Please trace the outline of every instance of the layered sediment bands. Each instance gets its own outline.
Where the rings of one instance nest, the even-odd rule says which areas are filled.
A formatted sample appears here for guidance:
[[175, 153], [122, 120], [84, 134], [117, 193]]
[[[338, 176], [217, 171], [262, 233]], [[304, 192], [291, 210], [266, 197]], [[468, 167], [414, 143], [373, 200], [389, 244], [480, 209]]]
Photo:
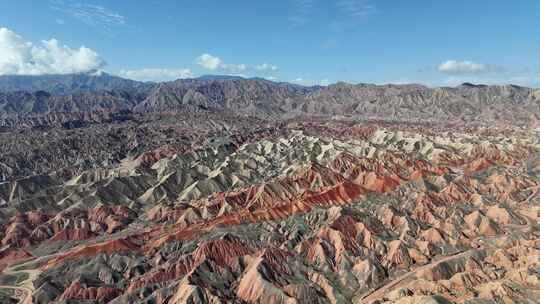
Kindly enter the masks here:
[[33, 257], [30, 253], [22, 249], [15, 249], [13, 248], [5, 247], [0, 250], [0, 271], [5, 269], [6, 267], [16, 263], [22, 261], [29, 259]]
[[9, 220], [2, 243], [4, 245], [23, 247], [30, 245], [36, 245], [45, 242], [68, 241], [86, 240], [97, 236], [101, 234], [111, 234], [116, 231], [121, 229], [127, 225], [136, 217], [136, 213], [125, 206], [111, 206], [99, 204], [94, 207], [86, 210], [77, 208], [65, 210], [53, 216], [34, 211], [18, 214], [14, 216]]
[[248, 302], [296, 303], [323, 303], [323, 291], [318, 287], [312, 285], [306, 274], [290, 266], [297, 264], [292, 254], [286, 251], [275, 248], [269, 248], [259, 252], [246, 258], [248, 263], [236, 291], [236, 295], [241, 299]]
[[447, 128], [412, 124], [402, 126], [313, 120], [286, 123], [276, 128], [252, 130], [253, 139], [238, 135], [210, 136], [197, 146], [159, 147], [124, 157], [115, 166], [85, 170], [66, 179], [55, 174], [15, 180], [0, 184], [2, 207], [0, 266], [7, 277], [27, 273], [34, 297], [58, 302], [137, 303], [367, 303], [371, 301], [407, 303], [440, 297], [459, 304], [468, 301], [532, 301], [538, 298], [539, 282], [535, 270], [538, 266], [539, 174], [534, 170], [540, 147], [538, 138], [520, 129], [503, 135], [493, 131], [456, 129], [452, 135]]
[[119, 252], [136, 252], [140, 249], [137, 245], [125, 239], [117, 239], [108, 241], [91, 245], [83, 245], [75, 248], [64, 253], [58, 255], [54, 258], [50, 260], [45, 264], [44, 268], [50, 268], [61, 263], [65, 261], [79, 259], [89, 257], [93, 257], [100, 254], [111, 254]]
[[98, 287], [91, 287], [76, 281], [71, 284], [60, 296], [58, 300], [60, 301], [73, 300], [83, 300], [81, 301], [95, 300], [106, 303], [115, 298], [120, 294], [121, 290], [113, 287], [106, 287], [102, 286]]

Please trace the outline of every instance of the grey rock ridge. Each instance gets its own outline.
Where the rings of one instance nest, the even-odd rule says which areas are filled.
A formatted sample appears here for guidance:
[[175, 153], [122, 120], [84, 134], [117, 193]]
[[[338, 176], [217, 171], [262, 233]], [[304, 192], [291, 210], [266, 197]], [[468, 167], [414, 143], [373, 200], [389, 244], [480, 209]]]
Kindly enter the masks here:
[[62, 75], [47, 75], [37, 76], [15, 75], [0, 75], [0, 91], [4, 92], [27, 91], [31, 92], [38, 91], [46, 91], [52, 94], [61, 94], [63, 95], [76, 93], [109, 90], [133, 89], [146, 87], [151, 84], [126, 79], [101, 72], [86, 73]]
[[100, 76], [68, 76], [24, 78], [24, 85], [9, 85], [14, 81], [8, 77], [0, 78], [0, 88], [19, 88], [23, 91], [4, 90], [0, 95], [0, 117], [4, 119], [12, 117], [24, 117], [55, 113], [95, 112], [113, 112], [121, 110], [148, 112], [223, 110], [262, 117], [290, 118], [306, 115], [310, 116], [341, 117], [357, 119], [379, 119], [401, 121], [438, 121], [442, 120], [465, 121], [475, 120], [520, 122], [524, 124], [536, 124], [540, 119], [540, 94], [538, 90], [511, 85], [491, 86], [466, 84], [456, 87], [429, 88], [421, 85], [380, 85], [339, 83], [324, 87], [306, 87], [285, 83], [277, 83], [261, 79], [246, 79], [235, 77], [205, 77], [161, 83], [140, 83], [104, 74]]

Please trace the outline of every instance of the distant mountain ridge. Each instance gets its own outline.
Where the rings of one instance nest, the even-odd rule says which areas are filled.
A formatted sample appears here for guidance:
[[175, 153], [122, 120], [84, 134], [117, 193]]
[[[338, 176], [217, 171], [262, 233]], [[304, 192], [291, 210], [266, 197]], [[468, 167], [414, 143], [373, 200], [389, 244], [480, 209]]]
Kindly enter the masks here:
[[146, 88], [152, 85], [149, 83], [145, 83], [127, 79], [101, 72], [99, 73], [87, 73], [60, 75], [26, 76], [27, 75], [6, 75], [0, 76], [0, 92], [30, 91], [28, 92], [45, 91], [57, 95], [63, 95], [74, 94], [84, 92], [109, 91], [114, 90], [129, 90]]
[[540, 90], [510, 85], [496, 86], [465, 84], [455, 87], [430, 88], [422, 85], [386, 85], [338, 83], [327, 86], [306, 87], [287, 83], [279, 83], [257, 78], [249, 79], [233, 76], [210, 76], [159, 83], [146, 83], [129, 80], [103, 73], [99, 75], [79, 74], [75, 75], [37, 76], [0, 76], [0, 119], [12, 116], [45, 115], [56, 113], [64, 113], [126, 110], [148, 112], [159, 112], [193, 110], [224, 110], [236, 113], [268, 117], [278, 119], [299, 116], [343, 116], [355, 119], [414, 120], [501, 120], [527, 123], [540, 121]]

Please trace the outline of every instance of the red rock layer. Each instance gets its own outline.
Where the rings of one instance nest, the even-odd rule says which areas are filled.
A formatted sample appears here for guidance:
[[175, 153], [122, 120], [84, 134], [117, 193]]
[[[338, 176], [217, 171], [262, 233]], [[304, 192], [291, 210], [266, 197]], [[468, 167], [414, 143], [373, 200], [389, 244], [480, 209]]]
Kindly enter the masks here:
[[129, 251], [138, 251], [139, 247], [130, 241], [126, 239], [115, 239], [91, 245], [82, 245], [74, 248], [48, 261], [44, 266], [45, 269], [53, 267], [67, 260], [71, 260], [78, 259], [86, 257], [91, 257], [102, 253], [107, 254], [111, 254], [116, 252]]
[[11, 265], [16, 263], [33, 257], [30, 253], [22, 249], [4, 248], [6, 249], [1, 250], [0, 253], [0, 272]]
[[2, 240], [2, 245], [14, 245], [18, 247], [22, 247], [39, 244], [45, 241], [60, 241], [83, 240], [92, 238], [102, 233], [111, 234], [127, 225], [136, 215], [135, 213], [125, 206], [113, 206], [100, 205], [88, 210], [75, 209], [68, 212], [63, 212], [53, 217], [36, 212], [23, 213], [12, 217], [8, 223], [5, 236]]
[[101, 303], [106, 303], [120, 295], [122, 291], [120, 289], [112, 287], [89, 287], [84, 284], [80, 282], [76, 281], [71, 284], [60, 296], [57, 301], [76, 300], [89, 300], [98, 301]]
[[180, 278], [190, 272], [196, 267], [207, 260], [212, 261], [215, 265], [223, 268], [230, 267], [235, 267], [235, 263], [238, 257], [252, 253], [254, 251], [237, 241], [233, 240], [218, 239], [206, 242], [202, 244], [188, 257], [173, 264], [167, 265], [157, 270], [144, 275], [131, 282], [127, 291], [133, 291], [142, 287], [152, 284], [160, 283]]

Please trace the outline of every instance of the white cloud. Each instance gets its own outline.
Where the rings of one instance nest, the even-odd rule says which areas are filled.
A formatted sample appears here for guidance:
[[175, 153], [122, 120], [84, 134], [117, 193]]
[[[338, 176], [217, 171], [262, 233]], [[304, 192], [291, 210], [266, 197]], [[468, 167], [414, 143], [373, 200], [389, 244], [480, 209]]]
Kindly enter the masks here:
[[122, 70], [117, 74], [122, 77], [140, 81], [158, 81], [156, 82], [188, 78], [193, 78], [194, 76], [190, 69], [172, 69], [150, 68], [134, 70]]
[[540, 73], [518, 73], [512, 72], [507, 74], [495, 75], [451, 75], [437, 83], [438, 85], [449, 86], [456, 86], [465, 83], [483, 84], [490, 85], [504, 85], [511, 84], [530, 87], [540, 87]]
[[248, 69], [247, 65], [243, 64], [222, 64], [220, 67], [221, 69], [226, 70], [230, 72], [235, 73], [247, 70]]
[[248, 78], [248, 76], [244, 74], [240, 73], [229, 73], [224, 75], [229, 76], [231, 76], [244, 78]]
[[266, 79], [270, 81], [274, 81], [275, 82], [279, 80], [277, 77], [273, 76], [269, 76], [267, 77], [263, 77]]
[[265, 63], [255, 66], [255, 69], [261, 71], [277, 71], [278, 69], [279, 68], [275, 65], [270, 64], [266, 63]]
[[217, 70], [219, 69], [234, 73], [244, 71], [248, 69], [247, 65], [243, 64], [226, 64], [218, 57], [205, 53], [198, 57], [197, 58], [197, 64], [201, 66], [206, 69], [213, 70]]
[[51, 0], [52, 4], [51, 8], [61, 12], [86, 24], [93, 27], [101, 27], [108, 31], [109, 31], [112, 26], [126, 25], [126, 17], [103, 6], [83, 3], [72, 0]]
[[0, 28], [0, 75], [33, 75], [81, 73], [102, 68], [106, 62], [93, 50], [82, 46], [76, 49], [63, 45], [56, 39], [44, 40], [37, 44], [23, 40], [23, 38], [7, 28]]
[[197, 64], [198, 64], [203, 67], [210, 70], [215, 70], [222, 67], [223, 64], [221, 59], [218, 57], [213, 56], [207, 53], [203, 54], [197, 58]]
[[309, 79], [305, 79], [300, 77], [290, 81], [293, 83], [294, 83], [306, 86], [313, 86], [317, 85], [324, 86], [328, 86], [330, 83], [329, 79], [315, 80]]
[[277, 66], [272, 64], [266, 63], [261, 64], [253, 66], [244, 64], [234, 64], [226, 63], [220, 58], [207, 53], [205, 53], [200, 56], [196, 58], [197, 64], [206, 69], [214, 71], [219, 70], [229, 73], [238, 74], [236, 73], [244, 72], [249, 70], [253, 71], [266, 72], [274, 72], [278, 70]]
[[486, 65], [469, 61], [465, 61], [449, 60], [442, 63], [438, 66], [438, 71], [449, 74], [474, 74], [486, 72], [491, 68]]

